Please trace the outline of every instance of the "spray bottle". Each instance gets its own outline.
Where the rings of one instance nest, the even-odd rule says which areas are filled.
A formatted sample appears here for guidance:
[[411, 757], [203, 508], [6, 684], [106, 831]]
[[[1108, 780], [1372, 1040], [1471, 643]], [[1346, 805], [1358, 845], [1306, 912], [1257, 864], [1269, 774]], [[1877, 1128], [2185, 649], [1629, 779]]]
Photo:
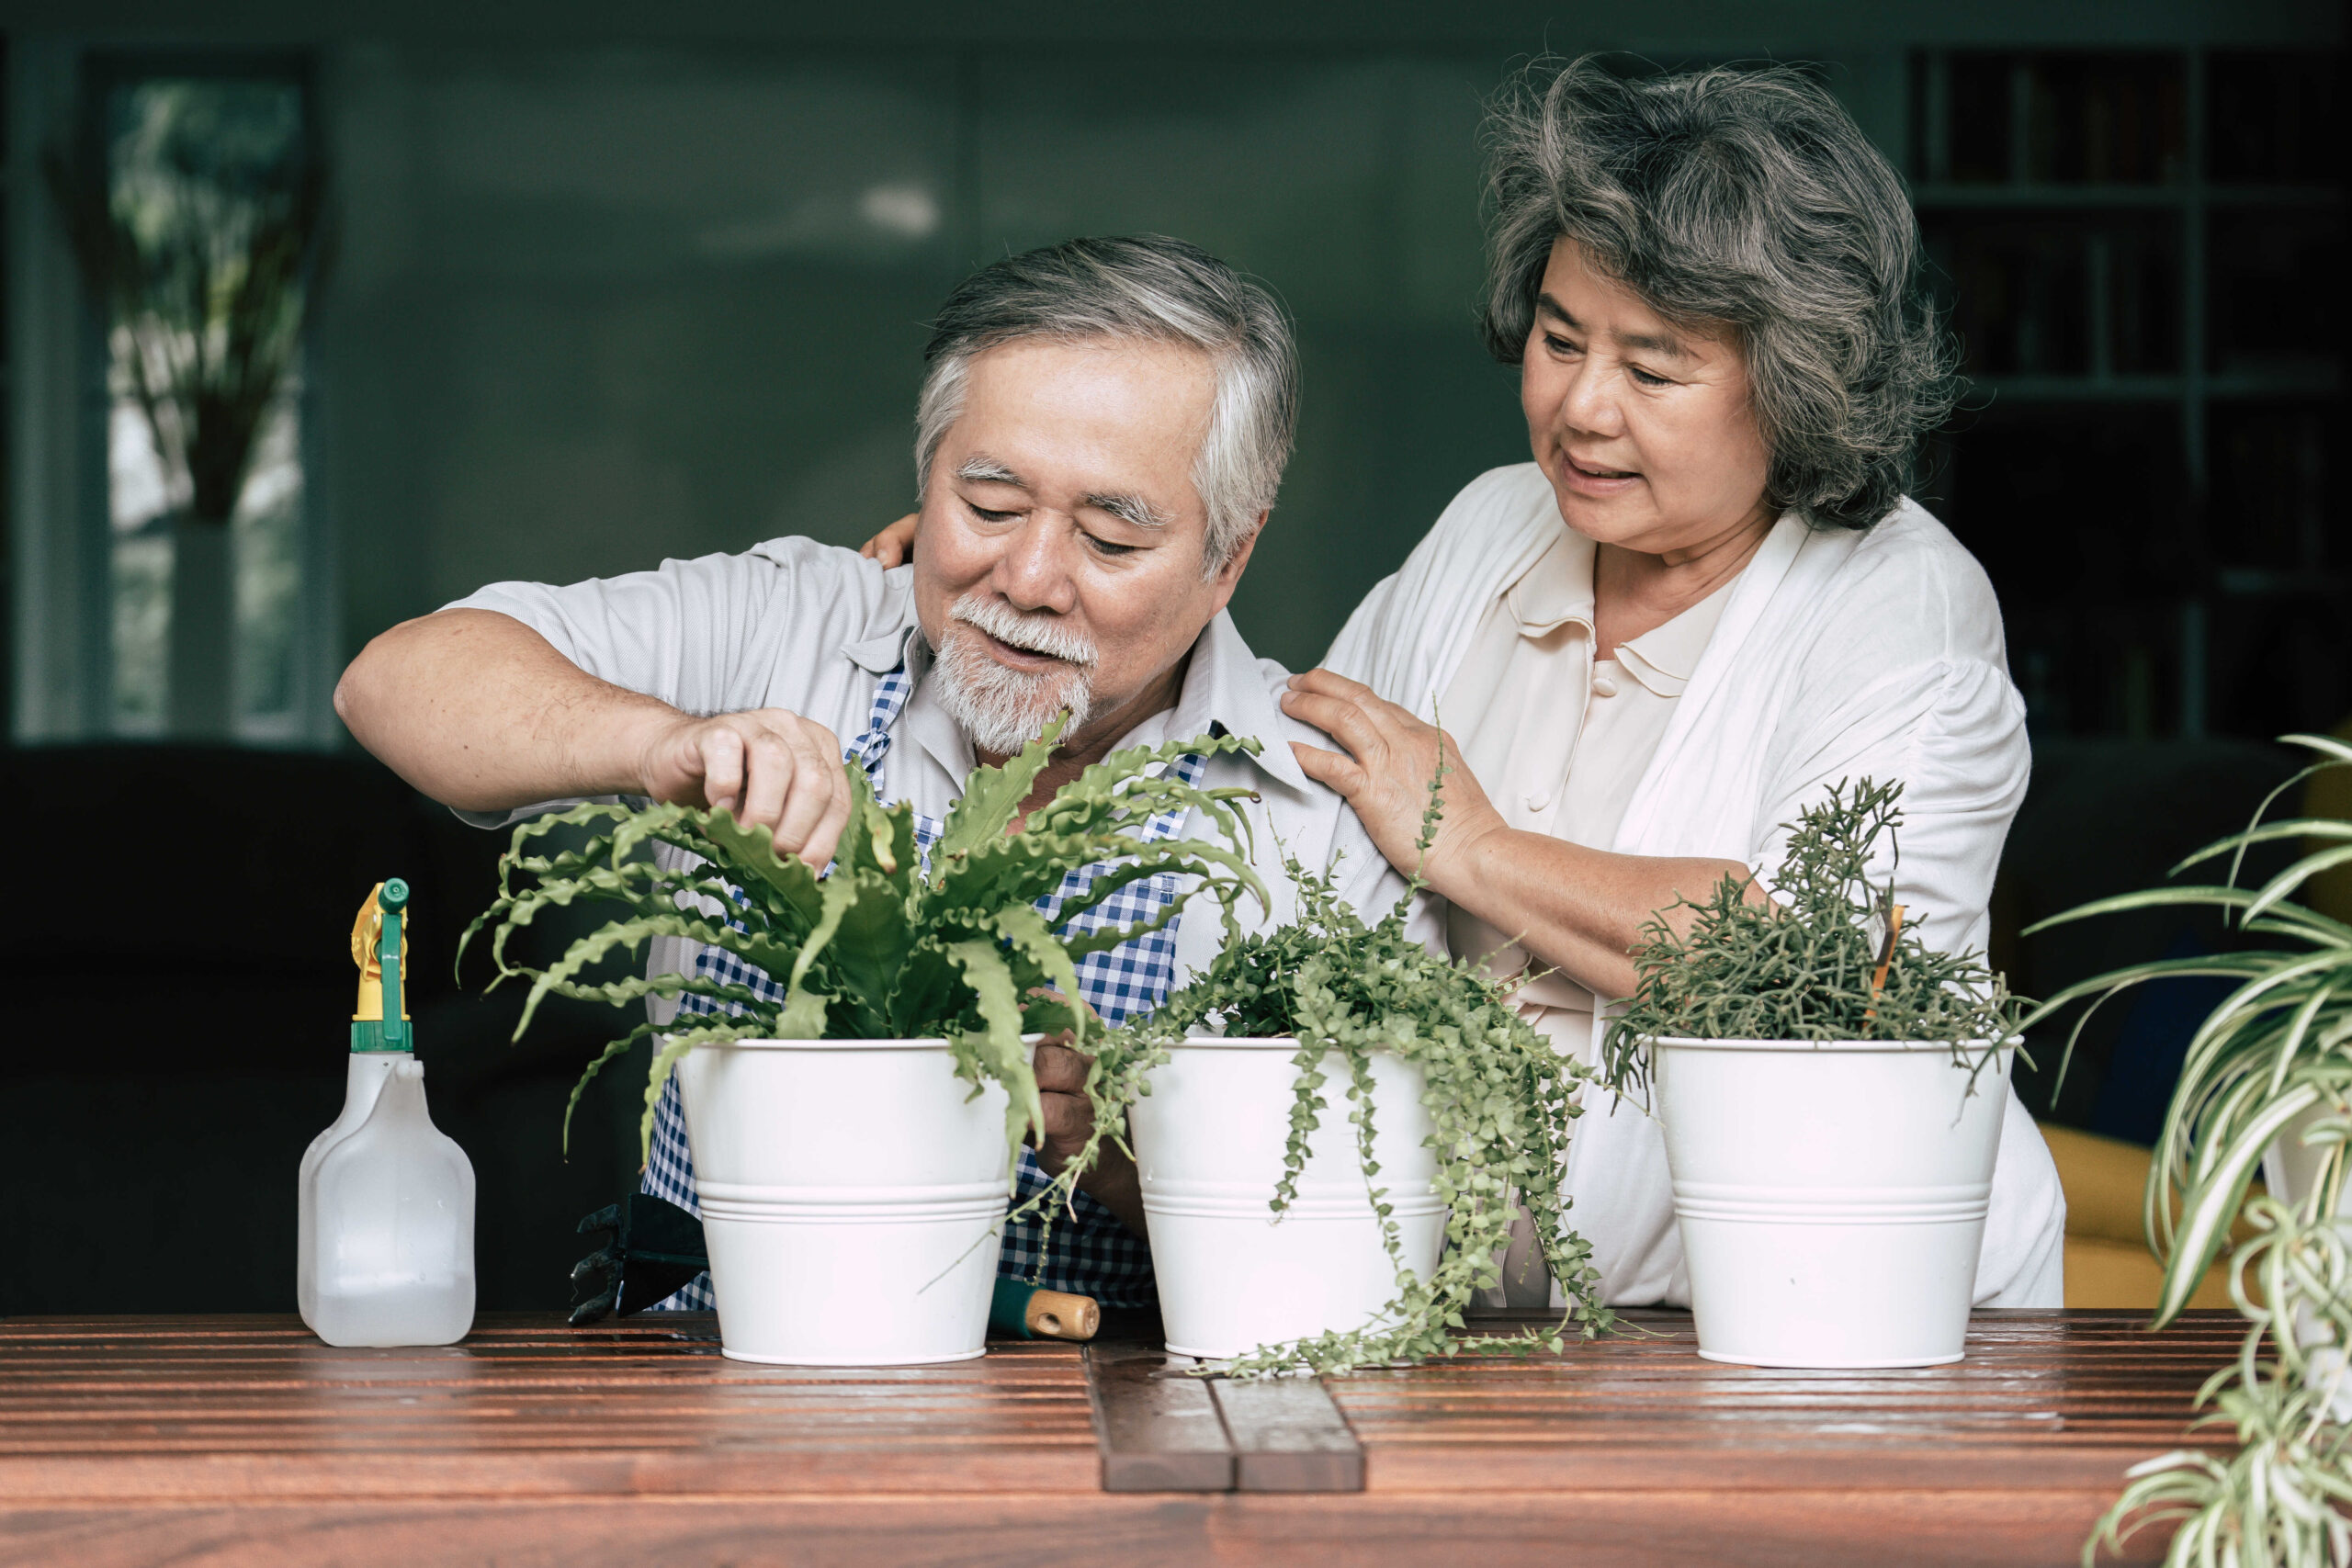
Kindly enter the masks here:
[[473, 1235], [475, 1178], [464, 1151], [431, 1123], [404, 998], [407, 885], [395, 878], [372, 889], [352, 929], [352, 953], [360, 972], [345, 1107], [302, 1156], [299, 1181], [298, 1303], [303, 1321], [328, 1344], [339, 1346], [427, 1346], [455, 1343], [471, 1327], [475, 1297]]

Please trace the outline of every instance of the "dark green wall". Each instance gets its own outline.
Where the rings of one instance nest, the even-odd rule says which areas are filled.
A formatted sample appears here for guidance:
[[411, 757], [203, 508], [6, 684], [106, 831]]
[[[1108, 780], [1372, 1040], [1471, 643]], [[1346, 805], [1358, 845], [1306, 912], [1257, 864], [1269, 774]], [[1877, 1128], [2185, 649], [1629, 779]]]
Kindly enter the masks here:
[[1237, 610], [1262, 652], [1311, 663], [1348, 610], [1472, 474], [1522, 454], [1512, 380], [1478, 350], [1476, 123], [1500, 63], [1445, 58], [1249, 58], [1182, 51], [1119, 61], [1085, 51], [876, 56], [869, 51], [381, 46], [336, 51], [322, 85], [337, 141], [346, 220], [345, 255], [322, 322], [322, 478], [345, 540], [353, 637], [504, 576], [575, 579], [796, 532], [854, 543], [907, 508], [913, 492], [909, 433], [925, 318], [961, 273], [990, 257], [1080, 232], [1167, 231], [1201, 243], [1272, 282], [1299, 318], [1307, 389], [1298, 457]]

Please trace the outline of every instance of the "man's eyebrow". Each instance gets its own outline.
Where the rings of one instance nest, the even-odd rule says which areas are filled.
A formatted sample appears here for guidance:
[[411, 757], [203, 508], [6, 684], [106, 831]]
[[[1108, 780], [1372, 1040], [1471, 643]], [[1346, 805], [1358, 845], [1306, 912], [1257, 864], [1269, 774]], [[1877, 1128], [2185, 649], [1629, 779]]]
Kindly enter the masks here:
[[[1612, 332], [1610, 337], [1619, 346], [1683, 359], [1693, 357], [1688, 346], [1679, 338], [1669, 333], [1630, 333]], [[1583, 327], [1561, 304], [1547, 293], [1540, 293], [1536, 302], [1537, 314], [1551, 318], [1571, 330], [1581, 331]]]
[[1164, 513], [1139, 495], [1122, 492], [1091, 493], [1084, 498], [1083, 504], [1109, 513], [1136, 527], [1164, 532], [1170, 521]]
[[976, 455], [966, 459], [956, 471], [956, 477], [963, 481], [974, 483], [1001, 483], [1026, 489], [1025, 483], [1016, 472], [999, 460], [983, 456]]

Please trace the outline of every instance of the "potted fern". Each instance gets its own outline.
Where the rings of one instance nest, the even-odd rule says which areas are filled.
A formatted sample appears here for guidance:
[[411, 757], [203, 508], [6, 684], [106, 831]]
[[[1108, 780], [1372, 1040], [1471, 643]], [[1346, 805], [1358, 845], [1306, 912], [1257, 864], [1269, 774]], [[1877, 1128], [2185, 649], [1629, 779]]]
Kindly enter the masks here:
[[[1391, 909], [1369, 923], [1338, 896], [1332, 878], [1284, 860], [1299, 900], [1291, 924], [1237, 941], [1148, 1018], [1114, 1035], [1096, 1061], [1096, 1140], [1116, 1135], [1127, 1106], [1159, 1275], [1169, 1348], [1217, 1360], [1227, 1375], [1326, 1372], [1477, 1349], [1560, 1348], [1571, 1329], [1589, 1336], [1611, 1325], [1585, 1243], [1566, 1227], [1558, 1184], [1585, 1069], [1559, 1055], [1517, 1014], [1509, 993], [1471, 966], [1433, 954], [1406, 931], [1417, 878]], [[1474, 1292], [1495, 1285], [1519, 1201], [1530, 1208], [1555, 1278], [1566, 1287], [1566, 1312], [1549, 1335], [1457, 1336]], [[1420, 846], [1426, 851], [1439, 818], [1434, 788]], [[1326, 1091], [1338, 1086], [1348, 1102], [1340, 1122]]]
[[1934, 952], [1920, 936], [1924, 919], [1869, 879], [1872, 851], [1899, 827], [1900, 784], [1840, 784], [1792, 824], [1770, 902], [1753, 902], [1741, 880], [1726, 876], [1678, 935], [1662, 914], [1645, 926], [1637, 992], [1605, 1037], [1603, 1079], [1623, 1094], [1653, 1090], [1669, 1165], [1701, 1355], [1717, 1360], [1787, 1367], [1858, 1368], [1929, 1365], [1961, 1359], [2017, 1037], [2017, 1003], [1979, 959]]
[[[2088, 903], [2029, 930], [2131, 909], [2209, 908], [2252, 942], [2238, 951], [2134, 964], [2058, 992], [2028, 1022], [2164, 976], [2218, 976], [2237, 983], [2191, 1037], [2150, 1168], [2143, 1208], [2149, 1241], [2166, 1270], [2153, 1328], [2173, 1321], [2225, 1247], [2242, 1211], [2251, 1232], [2229, 1261], [2233, 1301], [2248, 1323], [2243, 1354], [2205, 1385], [2199, 1402], [2236, 1432], [2235, 1455], [2184, 1450], [2142, 1465], [2084, 1551], [2086, 1562], [2153, 1521], [2177, 1522], [2167, 1562], [2303, 1564], [2352, 1560], [2352, 1180], [2345, 1149], [2352, 1130], [2352, 928], [2295, 900], [2319, 874], [2352, 861], [2352, 821], [2263, 819], [2281, 794], [2324, 769], [2352, 766], [2352, 745], [2323, 736], [2285, 737], [2316, 759], [2264, 800], [2247, 829], [2194, 853], [2175, 871], [2227, 861], [2222, 881], [2159, 887]], [[2247, 852], [2278, 842], [2301, 843], [2306, 852], [2258, 886], [2240, 886]], [[2247, 1200], [2256, 1170], [2266, 1172], [2267, 1193]], [[2067, 1040], [2069, 1055], [2089, 1010]]]
[[[517, 1036], [550, 994], [628, 1004], [650, 997], [694, 998], [710, 1010], [631, 1030], [588, 1066], [571, 1105], [600, 1067], [653, 1036], [641, 1136], [650, 1146], [654, 1109], [668, 1074], [679, 1071], [725, 1352], [739, 1359], [803, 1364], [899, 1364], [980, 1355], [1015, 1150], [1044, 1127], [1029, 1045], [1041, 1032], [1066, 1032], [1085, 1051], [1101, 1032], [1077, 998], [1076, 961], [1167, 924], [1181, 898], [1144, 924], [1071, 934], [1066, 924], [1136, 880], [1171, 872], [1219, 903], [1231, 935], [1238, 898], [1262, 890], [1234, 844], [1247, 830], [1232, 802], [1248, 791], [1189, 786], [1168, 763], [1256, 744], [1212, 737], [1121, 752], [1087, 769], [1013, 828], [1059, 733], [1059, 721], [1012, 760], [975, 771], [926, 859], [918, 852], [911, 807], [880, 807], [862, 769], [843, 764], [856, 800], [829, 871], [775, 852], [768, 831], [684, 805], [584, 805], [519, 827], [502, 865], [501, 896], [467, 934], [491, 925], [499, 976], [531, 981]], [[662, 935], [717, 948], [776, 982], [765, 989], [696, 973], [591, 979], [596, 966]], [[507, 938], [546, 908], [587, 900], [617, 905], [618, 914], [541, 971], [507, 963]], [[1223, 839], [1145, 839], [1151, 818], [1193, 810]], [[1100, 865], [1102, 871], [1058, 907], [1059, 931], [1034, 906], [1075, 870]], [[1085, 1167], [1072, 1163], [1035, 1202], [1048, 1221]], [[581, 847], [535, 853], [559, 826], [588, 830]], [[887, 1113], [851, 1117], [850, 1107], [887, 1107]]]

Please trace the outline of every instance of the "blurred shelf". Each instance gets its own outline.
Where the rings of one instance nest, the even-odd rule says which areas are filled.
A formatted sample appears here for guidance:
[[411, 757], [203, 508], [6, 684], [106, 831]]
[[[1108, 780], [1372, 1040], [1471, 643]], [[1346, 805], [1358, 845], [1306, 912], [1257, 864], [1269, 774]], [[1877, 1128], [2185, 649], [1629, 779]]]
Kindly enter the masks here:
[[[2179, 400], [2190, 394], [2188, 378], [2177, 374], [2129, 376], [2048, 375], [1986, 376], [1971, 378], [1972, 402], [1979, 396], [2016, 402], [2156, 402]], [[2310, 370], [2211, 374], [2201, 378], [2198, 389], [2207, 399], [2234, 400], [2284, 398], [2326, 399], [2341, 395], [2343, 378], [2335, 369], [2315, 367]]]
[[2077, 183], [1969, 183], [1941, 182], [1918, 185], [1912, 195], [1918, 210], [1987, 210], [2174, 209], [2198, 199], [2213, 206], [2322, 209], [2342, 206], [2342, 191], [2326, 186]]
[[2343, 594], [2346, 588], [2346, 579], [2332, 573], [2248, 568], [2223, 568], [2216, 572], [2215, 583], [2222, 594], [2229, 597], [2335, 597]]

